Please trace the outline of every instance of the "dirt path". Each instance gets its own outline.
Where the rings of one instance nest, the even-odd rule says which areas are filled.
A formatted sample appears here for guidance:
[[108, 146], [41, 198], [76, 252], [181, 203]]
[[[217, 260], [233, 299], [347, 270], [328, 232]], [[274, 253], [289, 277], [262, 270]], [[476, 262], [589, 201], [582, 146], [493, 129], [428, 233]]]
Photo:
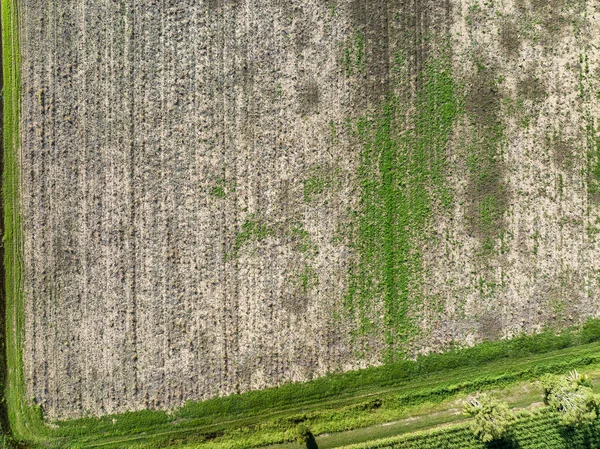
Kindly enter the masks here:
[[[320, 449], [330, 449], [394, 436], [422, 430], [428, 430], [468, 420], [461, 412], [462, 399], [443, 402], [432, 407], [429, 412], [420, 412], [409, 418], [344, 432], [317, 435], [316, 440]], [[530, 382], [518, 384], [504, 390], [492, 390], [487, 392], [507, 402], [514, 411], [544, 407], [541, 401], [542, 393], [538, 386]], [[297, 449], [298, 445], [294, 443], [275, 444], [264, 447], [268, 449]], [[596, 369], [588, 373], [599, 391], [600, 372]]]

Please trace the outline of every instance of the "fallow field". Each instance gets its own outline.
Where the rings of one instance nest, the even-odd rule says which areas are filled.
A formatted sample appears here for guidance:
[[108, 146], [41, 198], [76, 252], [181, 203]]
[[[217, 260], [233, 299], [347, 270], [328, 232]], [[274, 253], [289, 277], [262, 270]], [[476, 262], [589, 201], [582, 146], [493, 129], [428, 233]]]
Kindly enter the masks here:
[[[4, 106], [4, 163], [7, 403], [10, 423], [22, 433], [27, 426], [15, 416], [33, 408], [51, 425], [147, 409], [170, 412], [195, 402], [381, 365], [402, 366], [403, 359], [550, 330], [556, 334], [600, 315], [600, 6], [591, 0], [3, 0]], [[576, 363], [584, 366], [597, 363], [591, 350]]]

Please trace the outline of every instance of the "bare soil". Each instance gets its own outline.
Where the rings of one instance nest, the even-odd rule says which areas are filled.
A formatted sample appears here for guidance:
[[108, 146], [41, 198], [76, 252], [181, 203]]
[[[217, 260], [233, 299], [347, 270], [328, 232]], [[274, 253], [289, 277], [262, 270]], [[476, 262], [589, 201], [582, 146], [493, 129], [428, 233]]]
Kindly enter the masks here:
[[[414, 115], [414, 102], [429, 62], [449, 46], [456, 95], [463, 99], [445, 155], [445, 180], [453, 200], [449, 209], [434, 201], [424, 230], [426, 238], [413, 248], [423, 270], [419, 299], [406, 308], [418, 332], [405, 342], [406, 355], [573, 324], [599, 314], [600, 220], [593, 168], [600, 155], [598, 140], [600, 14], [591, 1], [349, 0], [253, 0], [122, 0], [118, 2], [25, 0], [21, 2], [23, 105], [21, 163], [25, 301], [24, 368], [29, 394], [51, 420], [153, 408], [172, 408], [184, 403], [384, 363], [386, 344], [384, 331], [357, 338], [358, 318], [345, 308], [353, 265], [361, 259], [348, 233], [361, 209], [359, 168], [364, 148], [354, 129], [358, 118], [377, 113], [392, 95], [404, 102], [407, 117]], [[368, 316], [377, 330], [386, 326], [381, 297], [372, 297]]]

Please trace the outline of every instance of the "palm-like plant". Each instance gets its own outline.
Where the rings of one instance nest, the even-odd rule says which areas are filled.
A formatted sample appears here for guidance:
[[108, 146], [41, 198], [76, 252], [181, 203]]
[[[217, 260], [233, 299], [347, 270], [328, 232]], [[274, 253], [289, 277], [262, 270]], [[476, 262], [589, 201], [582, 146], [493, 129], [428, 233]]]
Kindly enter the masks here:
[[477, 397], [471, 396], [466, 399], [463, 408], [463, 412], [473, 418], [470, 428], [475, 436], [481, 441], [485, 443], [503, 439], [507, 434], [514, 419], [514, 416], [506, 403], [502, 403], [487, 395], [480, 393]]

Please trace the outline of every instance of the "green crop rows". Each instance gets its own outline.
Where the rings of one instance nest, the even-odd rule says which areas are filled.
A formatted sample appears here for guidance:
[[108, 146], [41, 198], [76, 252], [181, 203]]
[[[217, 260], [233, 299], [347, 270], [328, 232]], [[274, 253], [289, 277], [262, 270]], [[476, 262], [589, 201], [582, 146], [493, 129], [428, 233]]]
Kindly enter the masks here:
[[511, 434], [505, 440], [486, 444], [480, 442], [475, 439], [466, 425], [457, 425], [438, 430], [418, 433], [413, 435], [384, 439], [370, 443], [347, 446], [343, 449], [394, 449], [398, 448], [407, 449], [457, 449], [483, 449], [487, 448], [506, 449], [516, 448], [523, 449], [578, 449], [599, 447], [600, 441], [600, 424], [590, 427], [579, 429], [569, 429], [559, 425], [557, 414], [552, 412], [548, 409], [543, 409], [532, 412], [521, 412]]

